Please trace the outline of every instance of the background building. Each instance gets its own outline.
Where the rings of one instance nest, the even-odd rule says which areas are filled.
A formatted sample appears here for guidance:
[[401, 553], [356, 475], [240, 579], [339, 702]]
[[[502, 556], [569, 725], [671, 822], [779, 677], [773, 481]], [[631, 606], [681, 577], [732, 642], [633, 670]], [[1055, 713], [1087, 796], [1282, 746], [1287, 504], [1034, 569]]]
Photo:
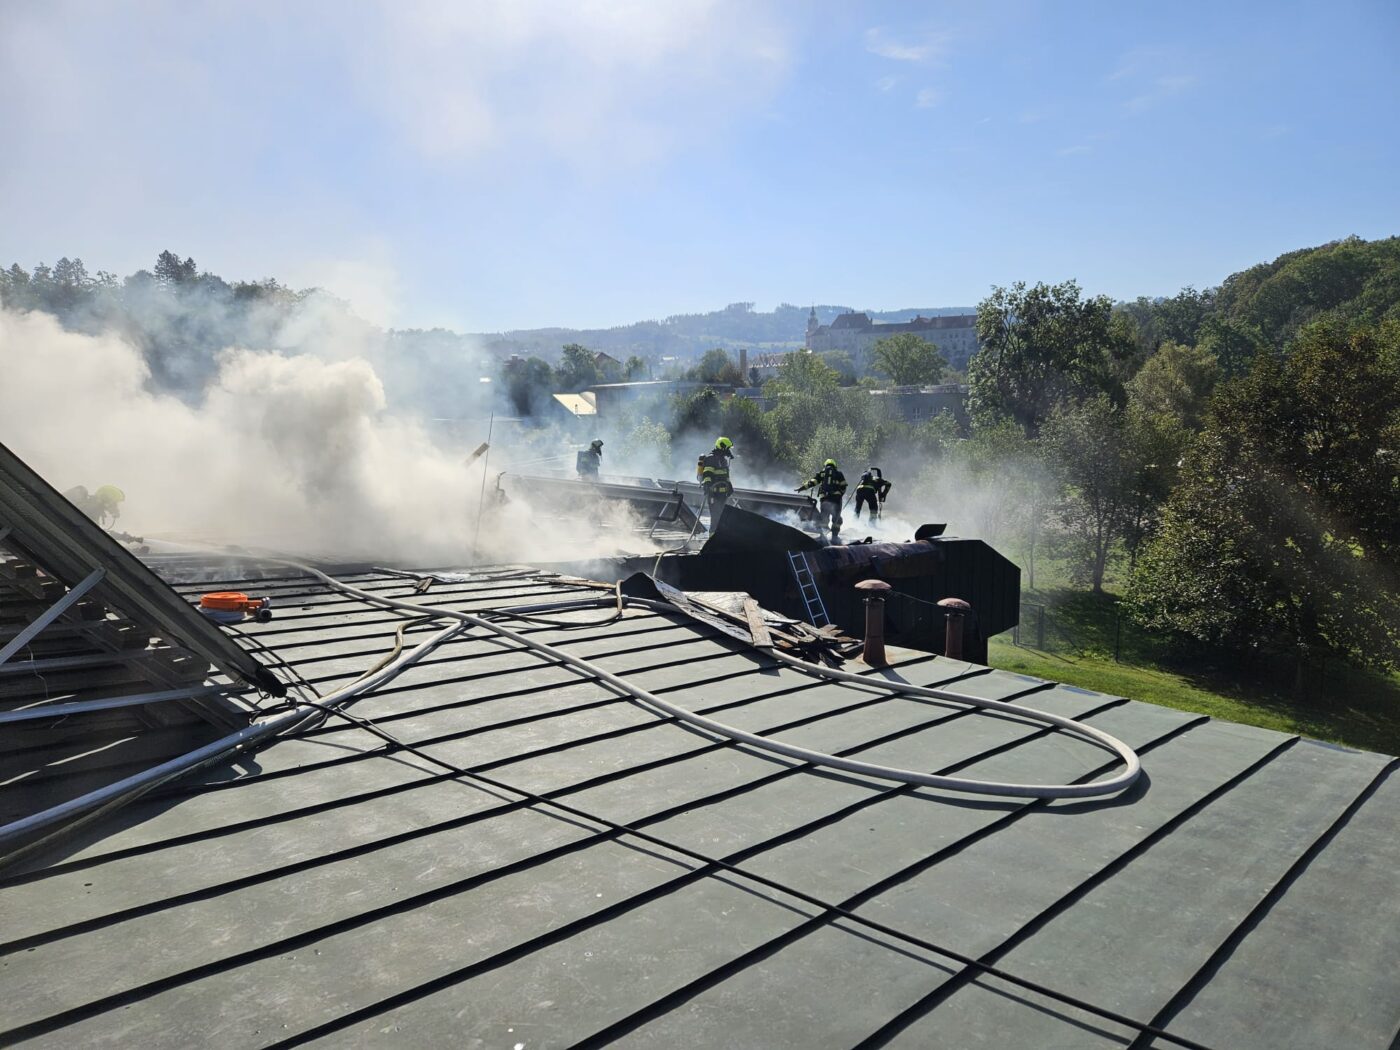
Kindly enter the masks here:
[[927, 387], [905, 386], [870, 391], [870, 396], [888, 407], [892, 415], [903, 423], [916, 424], [926, 422], [945, 412], [952, 417], [962, 432], [966, 432], [970, 424], [967, 405], [970, 388], [964, 384], [941, 384]]
[[806, 338], [806, 347], [814, 352], [842, 350], [851, 354], [858, 367], [867, 367], [870, 360], [870, 349], [877, 340], [901, 333], [912, 332], [937, 345], [953, 368], [963, 371], [978, 347], [975, 327], [976, 315], [971, 313], [932, 317], [919, 316], [907, 322], [895, 323], [876, 323], [865, 312], [850, 312], [839, 315], [828, 325], [819, 324], [814, 308], [809, 315]]
[[658, 380], [597, 384], [586, 393], [591, 394], [597, 415], [601, 417], [613, 416], [623, 407], [644, 399], [655, 398], [667, 398], [679, 394], [687, 394], [713, 384], [690, 380]]

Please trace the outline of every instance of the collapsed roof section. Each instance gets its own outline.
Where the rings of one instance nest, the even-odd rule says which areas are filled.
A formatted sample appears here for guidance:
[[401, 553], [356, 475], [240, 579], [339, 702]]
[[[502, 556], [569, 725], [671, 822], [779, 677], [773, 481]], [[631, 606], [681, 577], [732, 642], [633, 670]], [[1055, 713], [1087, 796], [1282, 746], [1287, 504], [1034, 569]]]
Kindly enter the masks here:
[[85, 594], [150, 626], [162, 637], [202, 657], [235, 680], [277, 696], [285, 695], [286, 685], [161, 580], [133, 554], [70, 503], [4, 445], [0, 443], [0, 544], [38, 571], [64, 585], [68, 592], [0, 650], [0, 664], [9, 659], [47, 626], [65, 615]]
[[986, 639], [1016, 625], [1019, 619], [1020, 568], [983, 541], [942, 535], [940, 526], [925, 526], [919, 532], [928, 538], [900, 543], [823, 544], [804, 531], [738, 507], [727, 507], [716, 531], [697, 552], [672, 552], [661, 556], [600, 559], [584, 564], [549, 567], [608, 580], [621, 580], [637, 572], [655, 573], [660, 580], [686, 591], [744, 591], [766, 609], [813, 622], [804, 590], [806, 573], [814, 580], [826, 620], [858, 638], [865, 635], [865, 593], [856, 586], [864, 580], [883, 580], [891, 586], [885, 606], [885, 636], [896, 645], [942, 654], [946, 640], [947, 613], [937, 602], [950, 597], [968, 602], [973, 620], [966, 656], [984, 660]]
[[0, 852], [9, 857], [95, 816], [102, 806], [83, 804], [121, 783], [111, 772], [115, 764], [137, 769], [157, 767], [251, 723], [260, 710], [256, 693], [285, 695], [283, 684], [112, 537], [65, 499], [7, 448], [0, 444], [0, 786]]

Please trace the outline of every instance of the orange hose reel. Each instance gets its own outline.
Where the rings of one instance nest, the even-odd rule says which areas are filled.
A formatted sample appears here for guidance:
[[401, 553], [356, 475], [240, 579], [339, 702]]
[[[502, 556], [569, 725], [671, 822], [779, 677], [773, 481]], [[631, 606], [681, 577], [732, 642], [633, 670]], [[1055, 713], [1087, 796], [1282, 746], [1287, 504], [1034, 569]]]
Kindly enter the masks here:
[[236, 616], [251, 616], [261, 621], [265, 621], [271, 618], [271, 599], [266, 597], [256, 598], [242, 592], [227, 591], [206, 593], [201, 596], [199, 604], [201, 609], [216, 614], [230, 614]]
[[223, 611], [253, 613], [262, 608], [267, 601], [263, 599], [251, 598], [244, 592], [210, 592], [201, 596], [200, 603], [201, 607]]

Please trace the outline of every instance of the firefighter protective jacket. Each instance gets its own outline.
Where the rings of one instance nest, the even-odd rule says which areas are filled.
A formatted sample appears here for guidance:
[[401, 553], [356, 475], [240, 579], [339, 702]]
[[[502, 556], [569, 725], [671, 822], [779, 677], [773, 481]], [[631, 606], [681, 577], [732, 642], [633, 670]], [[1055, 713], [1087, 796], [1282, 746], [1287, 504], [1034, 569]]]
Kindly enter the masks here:
[[699, 457], [697, 464], [697, 479], [710, 495], [731, 495], [733, 490], [730, 479], [729, 458], [724, 450], [714, 449]]
[[801, 488], [816, 488], [820, 501], [838, 501], [844, 498], [847, 487], [847, 483], [842, 472], [838, 469], [827, 467], [818, 473]]

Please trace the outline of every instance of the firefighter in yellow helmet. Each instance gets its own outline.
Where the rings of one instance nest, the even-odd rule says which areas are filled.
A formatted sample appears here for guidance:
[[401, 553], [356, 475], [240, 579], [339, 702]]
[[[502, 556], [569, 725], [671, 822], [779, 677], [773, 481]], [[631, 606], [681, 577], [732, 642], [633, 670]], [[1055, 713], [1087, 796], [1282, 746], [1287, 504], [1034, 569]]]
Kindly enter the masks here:
[[825, 528], [829, 525], [833, 541], [838, 537], [842, 522], [841, 512], [847, 487], [846, 481], [834, 459], [826, 459], [822, 468], [813, 478], [797, 488], [798, 492], [815, 489], [819, 503], [818, 528]]
[[724, 507], [733, 492], [730, 476], [730, 460], [734, 458], [733, 443], [729, 438], [721, 436], [717, 440], [713, 449], [699, 457], [697, 463], [696, 477], [703, 487], [710, 514], [710, 532], [714, 532], [722, 515]]

